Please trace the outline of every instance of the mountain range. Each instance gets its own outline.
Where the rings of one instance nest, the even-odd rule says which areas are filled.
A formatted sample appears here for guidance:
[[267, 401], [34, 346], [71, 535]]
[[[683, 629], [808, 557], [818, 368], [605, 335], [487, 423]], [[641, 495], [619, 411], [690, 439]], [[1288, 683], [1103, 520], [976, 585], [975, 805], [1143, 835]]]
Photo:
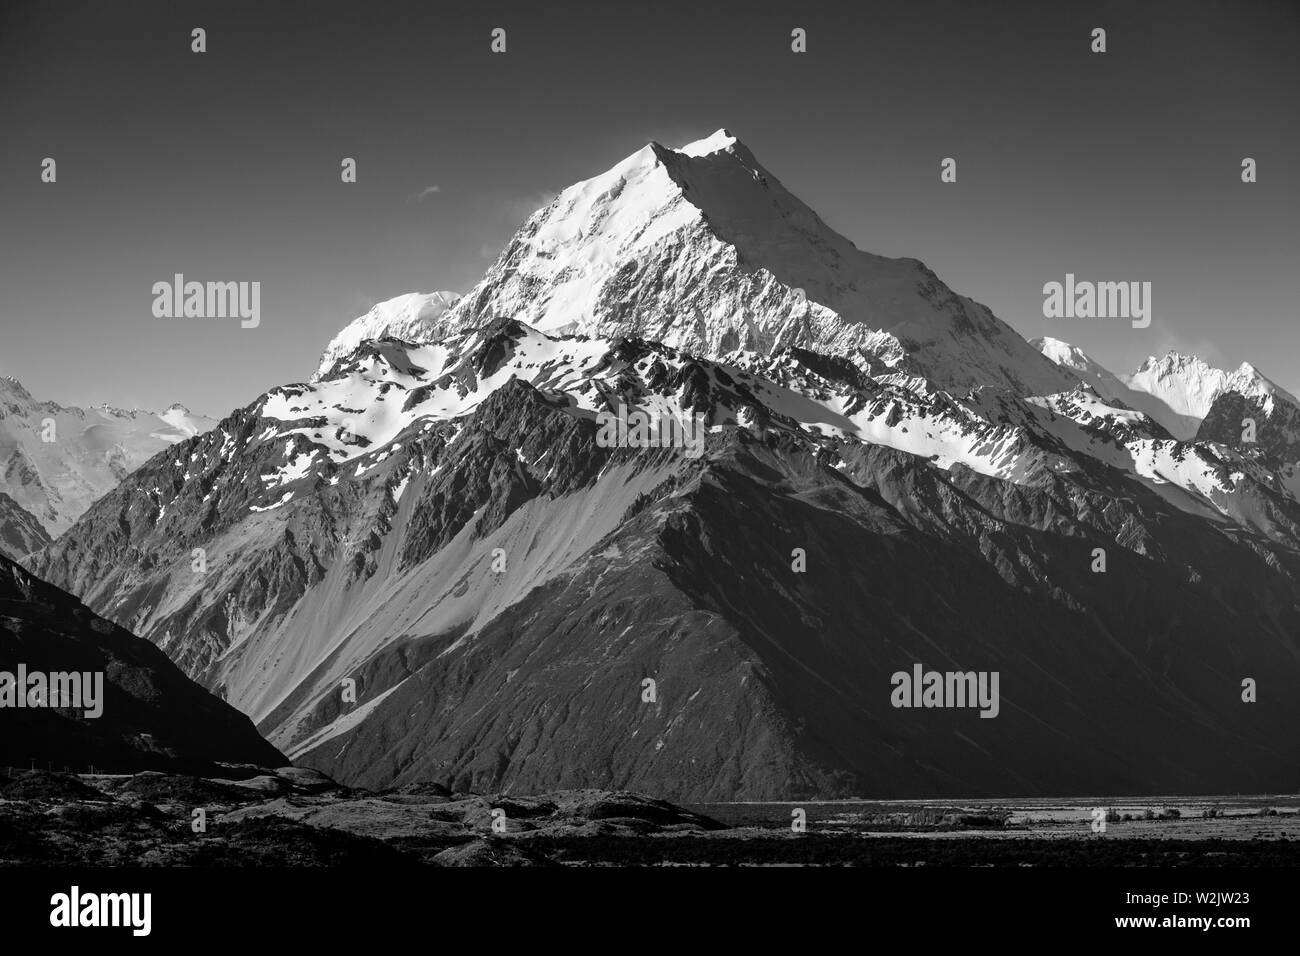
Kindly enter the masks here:
[[[1294, 469], [1300, 404], [1249, 366], [1229, 374], [1172, 353], [1121, 378], [1054, 338], [1029, 343], [982, 305], [954, 293], [918, 260], [872, 256], [835, 233], [725, 130], [677, 150], [652, 143], [534, 213], [468, 293], [411, 293], [378, 305], [328, 344], [311, 381], [276, 387], [208, 428], [153, 451], [27, 561], [32, 571], [158, 647], [188, 675], [249, 717], [280, 752], [350, 784], [378, 787], [433, 781], [455, 790], [516, 793], [580, 787], [623, 788], [688, 800], [1293, 790], [1300, 766], [1292, 741], [1300, 707], [1300, 505]], [[999, 674], [1000, 711], [898, 708], [891, 700], [891, 677], [914, 668]], [[701, 423], [704, 449], [610, 446], [603, 424], [628, 408], [654, 422]], [[1258, 682], [1258, 699], [1243, 700], [1243, 682]]]
[[1174, 437], [1184, 441], [1196, 438], [1202, 423], [1220, 397], [1235, 395], [1260, 404], [1271, 416], [1276, 400], [1296, 407], [1300, 401], [1265, 377], [1247, 362], [1231, 372], [1215, 368], [1196, 356], [1170, 352], [1162, 357], [1149, 356], [1131, 375], [1114, 375], [1079, 349], [1057, 339], [1044, 337], [1030, 343], [1056, 364], [1075, 373], [1104, 398], [1121, 402], [1148, 415], [1160, 424]]
[[[161, 413], [118, 409], [106, 405], [89, 408], [69, 407], [35, 399], [16, 379], [0, 377], [0, 490], [9, 500], [0, 499], [0, 525], [36, 523], [50, 538], [59, 536], [97, 499], [160, 450], [210, 428], [215, 422], [178, 404]], [[9, 557], [22, 557], [22, 548], [39, 542], [6, 531], [0, 539], [0, 546]]]

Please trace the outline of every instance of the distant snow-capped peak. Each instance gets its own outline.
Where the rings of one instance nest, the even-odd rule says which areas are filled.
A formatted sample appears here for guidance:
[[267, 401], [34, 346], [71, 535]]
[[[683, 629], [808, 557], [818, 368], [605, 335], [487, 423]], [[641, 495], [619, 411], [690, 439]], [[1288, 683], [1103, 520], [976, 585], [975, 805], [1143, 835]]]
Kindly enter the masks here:
[[129, 411], [111, 406], [68, 407], [34, 398], [15, 378], [3, 378], [0, 387], [0, 492], [9, 495], [18, 505], [37, 518], [51, 537], [60, 534], [95, 501], [116, 485], [126, 475], [162, 449], [209, 430], [217, 422], [176, 405], [161, 413], [137, 409]]
[[1162, 357], [1149, 356], [1133, 374], [1120, 377], [1130, 388], [1158, 397], [1179, 414], [1203, 419], [1216, 399], [1227, 392], [1236, 392], [1246, 397], [1264, 400], [1266, 409], [1271, 410], [1272, 399], [1277, 396], [1293, 404], [1300, 404], [1294, 397], [1261, 374], [1248, 362], [1231, 372], [1212, 367], [1199, 357], [1171, 351]]
[[338, 360], [352, 353], [362, 342], [386, 338], [394, 338], [418, 344], [424, 344], [433, 341], [432, 334], [437, 320], [459, 300], [457, 292], [437, 291], [429, 293], [408, 293], [380, 302], [341, 330], [325, 349], [312, 380], [316, 381], [326, 375]]
[[1124, 393], [1128, 391], [1120, 379], [1078, 347], [1053, 337], [1042, 337], [1031, 341], [1030, 345], [1060, 367], [1077, 373], [1079, 380], [1085, 382], [1105, 399], [1124, 399]]
[[1032, 346], [1059, 366], [1074, 372], [1104, 397], [1148, 414], [1179, 440], [1189, 440], [1197, 434], [1198, 428], [1217, 398], [1231, 392], [1261, 401], [1266, 411], [1271, 414], [1275, 397], [1300, 406], [1294, 397], [1261, 374], [1249, 363], [1244, 363], [1235, 371], [1229, 372], [1211, 366], [1199, 357], [1171, 351], [1162, 357], [1149, 356], [1132, 375], [1114, 375], [1079, 348], [1057, 339], [1045, 337], [1033, 340]]
[[[55, 402], [35, 398], [18, 379], [12, 376], [0, 376], [0, 396], [9, 400], [11, 414], [17, 416], [29, 415], [37, 411], [56, 413], [68, 413], [82, 420], [98, 422], [103, 420], [136, 423], [164, 434], [159, 435], [170, 444], [207, 430], [216, 424], [216, 419], [193, 413], [182, 403], [174, 403], [163, 412], [137, 407], [128, 409], [104, 402], [84, 407], [63, 406]], [[159, 423], [165, 423], [170, 429], [157, 427]]]
[[26, 408], [38, 404], [36, 400], [17, 378], [10, 376], [2, 376], [0, 380], [0, 397], [12, 408]]
[[1032, 340], [1030, 344], [1057, 364], [1066, 367], [1078, 370], [1085, 371], [1100, 367], [1081, 349], [1061, 340], [1050, 337], [1043, 337]]

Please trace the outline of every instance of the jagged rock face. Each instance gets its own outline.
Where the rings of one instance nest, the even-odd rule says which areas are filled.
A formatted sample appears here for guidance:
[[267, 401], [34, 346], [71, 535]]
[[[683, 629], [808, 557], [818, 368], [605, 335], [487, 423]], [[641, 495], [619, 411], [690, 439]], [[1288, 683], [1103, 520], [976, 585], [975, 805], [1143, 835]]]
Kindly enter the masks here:
[[[1258, 456], [1272, 467], [1294, 466], [1300, 459], [1300, 407], [1288, 401], [1269, 400], [1269, 396], [1250, 396], [1234, 391], [1218, 395], [1200, 426], [1197, 441], [1216, 442]], [[1248, 421], [1253, 424], [1253, 430], [1248, 428]]]
[[1067, 390], [1074, 382], [982, 306], [952, 292], [922, 262], [869, 255], [835, 232], [759, 164], [745, 146], [721, 130], [712, 137], [676, 150], [652, 143], [603, 174], [569, 188], [527, 221], [486, 275], [438, 324], [444, 332], [464, 331], [499, 316], [515, 318], [548, 332], [614, 337], [628, 334], [714, 358], [738, 348], [767, 353], [791, 346], [854, 357], [874, 373], [924, 377], [941, 388], [962, 390], [979, 385], [999, 385], [1027, 395]]
[[1197, 440], [1241, 457], [1258, 469], [1271, 471], [1291, 496], [1300, 498], [1300, 406], [1272, 395], [1247, 395], [1230, 390], [1217, 397], [1199, 428]]
[[36, 517], [22, 507], [8, 495], [0, 491], [0, 555], [15, 560], [19, 560], [47, 545], [51, 539]]
[[1028, 400], [1068, 420], [1079, 428], [1059, 427], [1051, 429], [1075, 451], [1128, 473], [1183, 511], [1218, 521], [1225, 520], [1294, 547], [1300, 540], [1300, 510], [1295, 499], [1299, 486], [1285, 467], [1244, 447], [1234, 449], [1213, 441], [1182, 442], [1171, 438], [1160, 425], [1144, 414], [1103, 400], [1089, 389], [1081, 388], [1070, 393]]
[[183, 772], [215, 772], [218, 762], [280, 766], [286, 759], [260, 737], [248, 719], [189, 680], [158, 648], [97, 616], [71, 596], [43, 582], [7, 559], [0, 558], [0, 671], [16, 676], [20, 663], [26, 672], [102, 674], [101, 715], [87, 718], [85, 708], [0, 707], [0, 764], [26, 768], [31, 762], [43, 769], [50, 765], [84, 771], [91, 763], [101, 772], [118, 773], [167, 769]]
[[17, 380], [0, 378], [0, 489], [36, 518], [51, 537], [59, 535], [97, 499], [120, 482], [131, 471], [160, 450], [207, 429], [215, 422], [190, 413], [179, 404], [160, 414], [142, 411], [126, 411], [105, 406], [84, 409], [35, 400]]

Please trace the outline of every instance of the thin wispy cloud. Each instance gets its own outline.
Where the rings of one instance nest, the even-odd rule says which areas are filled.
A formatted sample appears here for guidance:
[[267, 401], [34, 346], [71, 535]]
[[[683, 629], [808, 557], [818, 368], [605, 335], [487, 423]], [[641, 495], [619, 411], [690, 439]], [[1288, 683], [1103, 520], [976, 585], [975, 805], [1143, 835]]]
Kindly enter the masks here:
[[440, 186], [436, 185], [426, 186], [419, 192], [409, 197], [416, 202], [421, 202], [431, 195], [437, 194], [441, 192]]

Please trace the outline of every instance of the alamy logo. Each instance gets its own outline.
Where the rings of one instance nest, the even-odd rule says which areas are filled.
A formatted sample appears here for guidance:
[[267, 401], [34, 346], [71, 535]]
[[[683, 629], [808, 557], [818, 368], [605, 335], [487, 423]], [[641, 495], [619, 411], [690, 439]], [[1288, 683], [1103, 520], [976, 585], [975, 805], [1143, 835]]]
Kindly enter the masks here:
[[915, 663], [911, 673], [900, 671], [891, 675], [891, 683], [894, 687], [891, 696], [891, 705], [896, 708], [951, 708], [980, 707], [980, 718], [995, 718], [1000, 711], [999, 690], [1000, 672], [952, 672], [924, 671], [921, 663]]
[[682, 422], [670, 415], [664, 415], [654, 421], [646, 411], [634, 410], [630, 413], [625, 405], [620, 402], [616, 413], [603, 409], [596, 418], [600, 428], [595, 440], [599, 447], [667, 448], [672, 447], [684, 448], [687, 458], [699, 458], [703, 452], [706, 425], [702, 413]]
[[1054, 281], [1046, 283], [1043, 287], [1044, 300], [1043, 315], [1048, 318], [1129, 318], [1133, 328], [1147, 328], [1151, 323], [1151, 282], [1104, 282], [1076, 281], [1074, 274], [1067, 272], [1065, 284]]
[[50, 925], [57, 928], [98, 927], [127, 927], [132, 929], [134, 936], [141, 937], [151, 935], [151, 893], [81, 893], [78, 886], [73, 885], [68, 893], [56, 893], [51, 898]]
[[16, 672], [0, 671], [0, 708], [41, 708], [82, 710], [86, 719], [97, 719], [103, 713], [103, 684], [104, 676], [102, 672], [52, 672], [28, 671], [25, 664], [18, 664]]
[[155, 298], [152, 308], [154, 316], [160, 318], [240, 318], [242, 328], [256, 328], [260, 323], [260, 281], [222, 282], [209, 282], [185, 281], [183, 274], [175, 274], [173, 282], [162, 281], [154, 283], [151, 290]]

